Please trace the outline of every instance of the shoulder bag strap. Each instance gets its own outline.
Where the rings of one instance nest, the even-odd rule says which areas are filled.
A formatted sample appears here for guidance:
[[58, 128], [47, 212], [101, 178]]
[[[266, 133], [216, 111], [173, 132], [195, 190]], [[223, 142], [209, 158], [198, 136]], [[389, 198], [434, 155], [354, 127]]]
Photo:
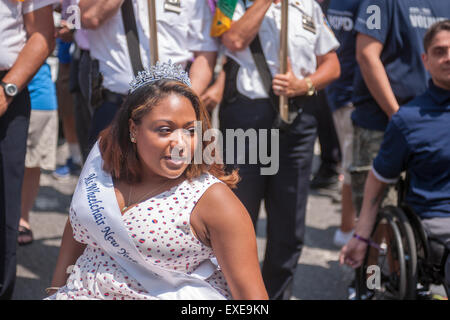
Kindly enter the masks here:
[[144, 70], [142, 63], [140, 52], [139, 48], [140, 48], [138, 35], [135, 17], [132, 2], [132, 0], [125, 0], [121, 6], [122, 16], [125, 32], [129, 54], [133, 70], [133, 74], [136, 76], [138, 72]]
[[257, 33], [255, 37], [252, 41], [249, 46], [251, 53], [265, 90], [268, 94], [271, 105], [275, 112], [276, 116], [273, 126], [274, 128], [278, 128], [282, 130], [286, 130], [289, 128], [289, 124], [297, 117], [298, 113], [300, 107], [296, 100], [300, 100], [302, 98], [294, 99], [289, 99], [289, 110], [291, 122], [287, 123], [281, 117], [279, 113], [279, 96], [275, 95], [272, 86], [272, 80], [273, 78], [269, 68], [260, 42], [259, 33]]
[[251, 53], [259, 74], [265, 90], [269, 95], [271, 102], [272, 106], [278, 114], [279, 111], [278, 108], [279, 101], [279, 97], [274, 94], [272, 86], [272, 75], [269, 68], [263, 51], [261, 45], [258, 32], [255, 37], [249, 46]]

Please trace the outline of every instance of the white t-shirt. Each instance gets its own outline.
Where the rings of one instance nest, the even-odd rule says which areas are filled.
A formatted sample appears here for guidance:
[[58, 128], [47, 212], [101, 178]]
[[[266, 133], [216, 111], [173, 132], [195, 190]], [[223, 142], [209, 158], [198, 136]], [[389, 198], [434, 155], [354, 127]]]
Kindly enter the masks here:
[[[180, 0], [181, 8], [180, 13], [164, 10], [164, 1], [156, 1], [156, 11], [158, 35], [158, 47], [159, 61], [166, 62], [170, 59], [174, 62], [185, 66], [188, 60], [192, 58], [192, 51], [218, 51], [218, 41], [208, 35], [212, 19], [212, 15], [208, 6], [204, 0]], [[100, 71], [103, 75], [103, 86], [107, 89], [114, 92], [124, 94], [128, 92], [130, 80], [134, 79], [124, 30], [121, 9], [115, 15], [106, 21], [97, 29], [88, 31], [91, 57], [99, 60]], [[149, 28], [147, 0], [133, 0], [133, 5], [140, 44], [140, 51], [143, 67], [149, 67], [150, 59]]]
[[[315, 72], [317, 67], [317, 57], [339, 48], [339, 43], [328, 26], [320, 7], [314, 0], [297, 1], [290, 0], [288, 11], [288, 51], [293, 71], [296, 76], [301, 79]], [[272, 4], [266, 13], [259, 30], [260, 42], [269, 68], [273, 76], [279, 72], [279, 59], [281, 19], [281, 3]], [[242, 94], [252, 99], [268, 97], [255, 64], [249, 48], [236, 52], [232, 52], [225, 48], [225, 55], [234, 59], [240, 66], [237, 78], [237, 90]], [[234, 21], [239, 20], [245, 13], [244, 0], [239, 0], [233, 16]], [[247, 8], [252, 5], [253, 1], [247, 1]]]
[[57, 0], [27, 0], [23, 1], [13, 0], [0, 0], [0, 70], [7, 70], [11, 68], [15, 62], [27, 39], [26, 30], [24, 24], [23, 15], [35, 11], [48, 5], [54, 4], [60, 2]]

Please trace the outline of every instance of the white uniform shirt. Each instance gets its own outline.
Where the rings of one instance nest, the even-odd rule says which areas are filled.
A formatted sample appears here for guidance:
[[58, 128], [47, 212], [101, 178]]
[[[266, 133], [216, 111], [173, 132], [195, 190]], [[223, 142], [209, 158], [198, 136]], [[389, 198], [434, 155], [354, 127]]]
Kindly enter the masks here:
[[[160, 0], [156, 2], [156, 11], [158, 35], [158, 52], [160, 61], [165, 62], [171, 59], [173, 63], [178, 63], [185, 66], [188, 60], [192, 58], [192, 51], [218, 51], [218, 41], [208, 35], [212, 21], [212, 14], [205, 0], [180, 0], [181, 10], [180, 14], [164, 10], [164, 1]], [[91, 57], [99, 60], [100, 70], [104, 77], [103, 86], [107, 89], [114, 92], [124, 94], [128, 92], [130, 80], [134, 79], [123, 25], [121, 9], [96, 30], [88, 30]], [[146, 0], [133, 0], [133, 5], [140, 44], [140, 53], [143, 66], [148, 67], [150, 62], [148, 9]]]
[[26, 30], [24, 24], [23, 15], [35, 11], [48, 5], [58, 3], [58, 0], [27, 0], [23, 2], [15, 0], [0, 0], [0, 70], [7, 70], [11, 68], [15, 62], [20, 52], [26, 43], [27, 37]]
[[[288, 51], [293, 71], [296, 76], [301, 79], [315, 72], [317, 67], [316, 56], [324, 55], [338, 48], [339, 43], [328, 26], [320, 7], [314, 0], [289, 0], [288, 31]], [[259, 30], [260, 42], [268, 65], [273, 76], [279, 72], [279, 58], [281, 19], [281, 3], [272, 4], [266, 13]], [[242, 94], [252, 99], [268, 97], [255, 64], [249, 47], [241, 51], [232, 52], [225, 48], [225, 55], [234, 59], [240, 66], [237, 78], [237, 90]], [[239, 0], [232, 19], [236, 21], [244, 15], [245, 11], [244, 0]], [[303, 17], [311, 17], [315, 27], [315, 32], [309, 31]], [[247, 7], [251, 6], [253, 2], [247, 0]]]

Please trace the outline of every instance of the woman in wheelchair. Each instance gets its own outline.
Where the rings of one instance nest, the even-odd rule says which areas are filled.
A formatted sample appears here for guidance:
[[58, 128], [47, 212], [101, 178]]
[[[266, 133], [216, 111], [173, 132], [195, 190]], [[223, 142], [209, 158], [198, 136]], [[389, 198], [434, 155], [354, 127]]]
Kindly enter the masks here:
[[[399, 109], [397, 113], [393, 115], [385, 132], [384, 139], [365, 184], [363, 203], [353, 238], [342, 248], [339, 259], [341, 264], [346, 264], [357, 270], [357, 295], [374, 295], [381, 292], [384, 297], [400, 299], [407, 298], [417, 298], [417, 283], [426, 285], [439, 282], [444, 285], [448, 297], [450, 286], [450, 257], [448, 253], [450, 246], [450, 45], [450, 19], [434, 24], [427, 32], [424, 38], [424, 46], [425, 52], [422, 57], [423, 62], [431, 77], [427, 91]], [[404, 190], [399, 189], [399, 206], [379, 209], [387, 185], [396, 182], [403, 171], [407, 172], [408, 182]]]

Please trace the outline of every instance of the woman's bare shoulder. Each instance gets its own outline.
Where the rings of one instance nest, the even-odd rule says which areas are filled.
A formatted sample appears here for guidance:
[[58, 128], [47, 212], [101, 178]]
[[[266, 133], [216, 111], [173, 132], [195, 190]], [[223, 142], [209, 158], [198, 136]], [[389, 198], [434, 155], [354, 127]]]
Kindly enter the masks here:
[[202, 197], [197, 204], [196, 212], [206, 224], [217, 223], [231, 222], [237, 218], [241, 217], [248, 214], [244, 206], [231, 189], [225, 183], [216, 183], [207, 189]]

